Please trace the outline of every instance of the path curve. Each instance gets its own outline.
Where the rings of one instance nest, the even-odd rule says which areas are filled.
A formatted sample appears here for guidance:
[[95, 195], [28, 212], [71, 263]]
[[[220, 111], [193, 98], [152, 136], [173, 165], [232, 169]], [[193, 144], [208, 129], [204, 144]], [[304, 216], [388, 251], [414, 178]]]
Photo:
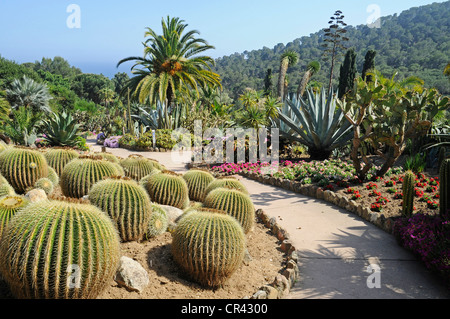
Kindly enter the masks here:
[[[290, 233], [290, 239], [297, 250], [299, 261], [300, 279], [291, 290], [288, 299], [450, 299], [450, 293], [442, 284], [437, 277], [430, 273], [421, 262], [410, 253], [398, 245], [394, 237], [356, 215], [323, 201], [307, 197], [297, 193], [257, 182], [237, 175], [246, 186], [257, 209], [263, 209], [267, 215], [277, 218], [277, 223]], [[181, 173], [186, 171], [188, 161], [181, 162], [173, 160], [171, 153], [138, 152], [121, 149], [108, 149], [107, 151], [124, 158], [136, 153], [158, 160], [169, 169]], [[101, 147], [92, 141], [88, 141], [93, 151], [101, 151]]]

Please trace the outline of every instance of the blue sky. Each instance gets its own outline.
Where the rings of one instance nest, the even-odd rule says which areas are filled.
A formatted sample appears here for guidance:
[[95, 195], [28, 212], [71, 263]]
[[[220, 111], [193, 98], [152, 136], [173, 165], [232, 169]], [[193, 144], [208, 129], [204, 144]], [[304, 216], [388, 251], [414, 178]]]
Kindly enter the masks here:
[[[343, 11], [346, 23], [350, 25], [366, 24], [376, 12], [372, 11], [368, 12], [368, 7], [373, 4], [377, 5], [382, 16], [399, 13], [410, 8], [437, 2], [426, 0], [353, 0], [337, 1], [327, 0], [315, 1], [293, 0], [219, 0], [170, 0], [162, 1], [146, 0], [110, 1], [96, 0], [0, 0], [0, 56], [20, 63], [39, 61], [43, 57], [61, 56], [86, 73], [102, 73], [110, 77], [119, 72], [128, 72], [132, 63], [125, 64], [117, 70], [116, 65], [119, 60], [129, 56], [142, 55], [142, 43], [146, 26], [150, 27], [160, 34], [161, 19], [166, 16], [179, 17], [189, 24], [188, 29], [200, 30], [200, 36], [217, 48], [206, 53], [215, 58], [235, 53], [260, 49], [265, 46], [271, 48], [280, 43], [286, 44], [297, 38], [314, 33], [327, 26], [330, 17], [337, 10]], [[74, 3], [80, 7], [80, 28], [69, 28], [66, 23], [72, 12], [67, 12], [67, 7]]]

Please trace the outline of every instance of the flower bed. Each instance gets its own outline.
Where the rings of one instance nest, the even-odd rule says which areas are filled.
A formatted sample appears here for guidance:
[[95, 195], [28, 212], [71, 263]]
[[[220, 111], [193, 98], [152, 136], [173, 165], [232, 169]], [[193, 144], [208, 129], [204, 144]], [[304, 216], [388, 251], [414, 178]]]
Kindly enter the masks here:
[[402, 217], [402, 208], [403, 194], [402, 187], [404, 171], [400, 166], [390, 169], [384, 178], [377, 177], [373, 175], [377, 167], [370, 172], [366, 181], [360, 181], [354, 175], [354, 171], [350, 162], [340, 161], [306, 162], [302, 161], [298, 163], [284, 162], [280, 164], [271, 165], [264, 163], [225, 164], [212, 167], [211, 170], [219, 174], [229, 175], [240, 174], [264, 183], [285, 188], [305, 195], [323, 199], [357, 214], [397, 237], [400, 245], [411, 251], [421, 259], [429, 269], [438, 273], [450, 285], [450, 216], [444, 217], [439, 216], [439, 178], [417, 173], [416, 178], [413, 218]]

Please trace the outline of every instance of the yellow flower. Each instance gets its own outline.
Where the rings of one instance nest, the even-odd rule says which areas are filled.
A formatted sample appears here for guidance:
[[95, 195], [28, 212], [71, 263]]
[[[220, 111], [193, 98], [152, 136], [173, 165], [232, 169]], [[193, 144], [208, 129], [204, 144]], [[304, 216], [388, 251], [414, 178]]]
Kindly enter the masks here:
[[30, 163], [29, 167], [33, 169], [37, 167], [36, 163], [32, 162], [33, 163]]

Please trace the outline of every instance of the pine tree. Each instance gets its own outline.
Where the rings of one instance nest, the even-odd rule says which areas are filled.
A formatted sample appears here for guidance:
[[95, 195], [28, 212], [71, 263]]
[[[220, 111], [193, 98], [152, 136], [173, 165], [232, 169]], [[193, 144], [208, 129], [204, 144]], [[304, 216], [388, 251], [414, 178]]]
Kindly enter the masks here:
[[339, 98], [341, 98], [347, 93], [353, 89], [354, 84], [357, 71], [356, 68], [356, 54], [354, 49], [349, 49], [346, 54], [345, 59], [340, 69], [339, 90]]

